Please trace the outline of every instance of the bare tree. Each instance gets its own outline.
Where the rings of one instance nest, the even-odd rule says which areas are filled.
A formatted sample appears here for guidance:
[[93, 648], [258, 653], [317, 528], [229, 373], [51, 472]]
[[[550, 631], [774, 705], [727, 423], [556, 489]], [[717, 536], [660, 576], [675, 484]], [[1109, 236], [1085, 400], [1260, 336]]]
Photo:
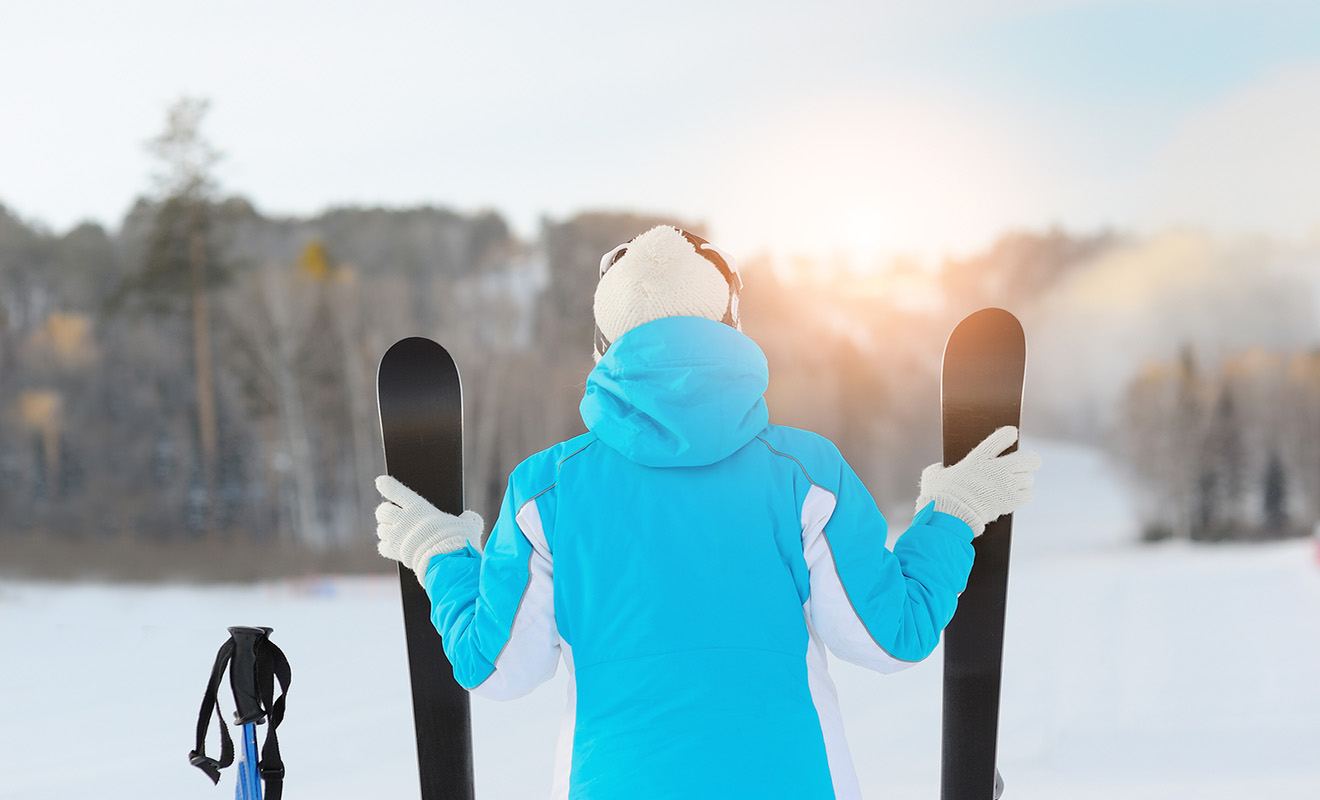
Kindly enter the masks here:
[[304, 383], [306, 376], [306, 350], [315, 334], [313, 327], [322, 300], [317, 279], [288, 266], [271, 265], [244, 273], [225, 297], [224, 309], [236, 341], [248, 358], [249, 372], [246, 383], [265, 400], [266, 407], [272, 410], [277, 434], [268, 457], [268, 473], [276, 488], [284, 518], [295, 542], [320, 549], [328, 544], [321, 518], [317, 487], [319, 471], [313, 451], [313, 429]]
[[1258, 348], [1227, 356], [1215, 370], [1204, 370], [1186, 347], [1179, 362], [1148, 365], [1129, 386], [1117, 446], [1137, 483], [1149, 539], [1176, 537], [1203, 540], [1277, 538], [1300, 533], [1297, 512], [1320, 515], [1320, 462], [1314, 457], [1320, 438], [1320, 361], [1313, 355], [1271, 353]]
[[1130, 471], [1145, 521], [1145, 538], [1149, 540], [1168, 538], [1191, 538], [1195, 520], [1202, 435], [1201, 412], [1204, 392], [1192, 350], [1188, 347], [1177, 364], [1149, 363], [1129, 386], [1124, 403], [1120, 433], [1114, 444]]

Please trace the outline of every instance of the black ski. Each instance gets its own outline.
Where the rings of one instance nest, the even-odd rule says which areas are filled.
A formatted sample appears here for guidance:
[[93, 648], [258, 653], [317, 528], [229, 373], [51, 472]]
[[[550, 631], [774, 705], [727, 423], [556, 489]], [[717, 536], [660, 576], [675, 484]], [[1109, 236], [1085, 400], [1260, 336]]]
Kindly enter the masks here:
[[[944, 632], [943, 735], [941, 779], [941, 800], [990, 800], [998, 797], [1003, 787], [996, 768], [996, 758], [1004, 626], [1012, 520], [1010, 514], [988, 524], [983, 534], [974, 540], [975, 560], [965, 592], [961, 595], [955, 616]], [[992, 308], [979, 311], [964, 319], [951, 334], [944, 353], [941, 393], [944, 464], [951, 465], [959, 461], [977, 444], [1000, 426], [1019, 425], [1026, 354], [1024, 331], [1015, 317], [1004, 310]]]
[[[454, 361], [439, 344], [417, 336], [398, 341], [382, 356], [376, 381], [387, 472], [443, 511], [460, 515], [464, 510], [462, 438], [462, 402], [460, 378]], [[471, 800], [474, 796], [473, 764], [469, 693], [454, 680], [452, 668], [443, 652], [441, 638], [431, 623], [429, 599], [411, 570], [400, 563], [399, 572], [411, 682], [422, 800]]]

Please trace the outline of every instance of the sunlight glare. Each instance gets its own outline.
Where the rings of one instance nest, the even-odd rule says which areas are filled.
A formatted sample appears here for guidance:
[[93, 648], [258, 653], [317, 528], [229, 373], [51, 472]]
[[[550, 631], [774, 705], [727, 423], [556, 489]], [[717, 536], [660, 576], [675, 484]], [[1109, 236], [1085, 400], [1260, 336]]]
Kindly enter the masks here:
[[857, 263], [869, 265], [905, 254], [929, 260], [983, 246], [999, 232], [1005, 209], [1020, 209], [1039, 194], [1024, 158], [970, 107], [958, 110], [922, 98], [869, 96], [844, 102], [836, 97], [796, 109], [745, 134], [725, 161], [722, 205], [736, 210], [722, 216], [720, 227], [742, 240], [766, 242], [777, 255], [847, 252]]

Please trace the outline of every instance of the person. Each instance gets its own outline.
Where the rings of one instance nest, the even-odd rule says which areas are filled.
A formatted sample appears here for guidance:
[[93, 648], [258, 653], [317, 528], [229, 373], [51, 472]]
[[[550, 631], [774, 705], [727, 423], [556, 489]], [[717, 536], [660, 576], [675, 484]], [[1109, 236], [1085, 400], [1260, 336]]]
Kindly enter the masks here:
[[562, 657], [571, 679], [552, 795], [561, 798], [855, 798], [859, 792], [826, 662], [826, 646], [838, 657], [886, 673], [909, 667], [933, 652], [974, 561], [971, 541], [988, 522], [1029, 502], [1038, 456], [1025, 451], [1002, 455], [1018, 439], [1015, 428], [999, 429], [955, 466], [931, 465], [921, 475], [916, 517], [891, 550], [886, 548], [886, 522], [861, 481], [830, 441], [816, 434], [769, 423], [764, 395], [768, 380], [766, 358], [740, 328], [738, 300], [742, 282], [733, 260], [697, 235], [662, 225], [605, 254], [594, 299], [596, 365], [589, 375], [580, 408], [588, 432], [533, 455], [514, 469], [490, 537], [479, 551], [484, 522], [473, 512], [445, 515], [388, 475], [376, 480], [384, 501], [377, 510], [380, 552], [413, 568], [431, 598], [433, 619], [460, 685], [497, 700], [521, 696], [553, 676]]

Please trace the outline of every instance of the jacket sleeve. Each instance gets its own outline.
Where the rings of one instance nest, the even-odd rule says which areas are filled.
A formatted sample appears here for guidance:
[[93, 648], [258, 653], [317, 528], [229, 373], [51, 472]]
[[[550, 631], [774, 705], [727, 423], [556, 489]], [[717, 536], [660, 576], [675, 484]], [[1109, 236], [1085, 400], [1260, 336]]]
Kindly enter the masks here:
[[971, 527], [956, 517], [935, 511], [932, 504], [921, 510], [891, 551], [886, 546], [887, 524], [861, 480], [840, 455], [836, 474], [825, 474], [826, 484], [812, 484], [802, 508], [803, 547], [810, 578], [809, 613], [813, 626], [830, 650], [842, 659], [882, 672], [896, 672], [926, 658], [935, 649], [942, 631], [952, 617], [971, 568], [974, 555]]
[[432, 604], [431, 620], [442, 637], [444, 651], [451, 662], [457, 682], [477, 694], [495, 699], [509, 699], [522, 696], [553, 676], [557, 668], [560, 640], [554, 617], [553, 596], [553, 564], [535, 499], [518, 501], [514, 474], [503, 502], [501, 511], [481, 553], [470, 545], [459, 551], [432, 557], [423, 582]]

